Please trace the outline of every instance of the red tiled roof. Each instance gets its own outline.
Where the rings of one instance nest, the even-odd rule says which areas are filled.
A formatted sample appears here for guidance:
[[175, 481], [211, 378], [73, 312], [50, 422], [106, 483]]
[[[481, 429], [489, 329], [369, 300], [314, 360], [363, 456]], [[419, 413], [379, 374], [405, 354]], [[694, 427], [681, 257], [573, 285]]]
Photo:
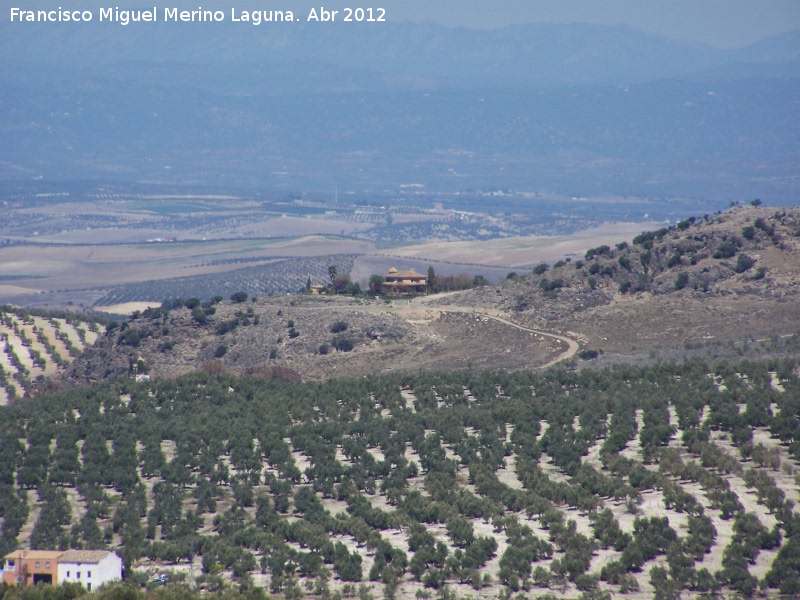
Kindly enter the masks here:
[[388, 271], [387, 277], [398, 278], [405, 278], [426, 279], [426, 275], [416, 272], [413, 268], [407, 271], [398, 271], [393, 268]]
[[28, 560], [57, 560], [65, 551], [31, 550], [22, 550], [20, 549], [7, 554], [4, 558], [6, 560], [10, 559], [12, 560], [20, 558]]

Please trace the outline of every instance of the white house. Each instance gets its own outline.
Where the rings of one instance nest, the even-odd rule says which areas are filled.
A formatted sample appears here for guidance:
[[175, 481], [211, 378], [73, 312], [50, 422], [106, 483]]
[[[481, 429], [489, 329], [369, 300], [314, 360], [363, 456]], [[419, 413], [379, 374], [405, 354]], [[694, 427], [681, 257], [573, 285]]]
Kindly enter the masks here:
[[89, 592], [109, 582], [121, 580], [122, 576], [122, 558], [114, 552], [102, 550], [68, 550], [61, 555], [58, 560], [58, 584], [65, 582], [81, 583]]

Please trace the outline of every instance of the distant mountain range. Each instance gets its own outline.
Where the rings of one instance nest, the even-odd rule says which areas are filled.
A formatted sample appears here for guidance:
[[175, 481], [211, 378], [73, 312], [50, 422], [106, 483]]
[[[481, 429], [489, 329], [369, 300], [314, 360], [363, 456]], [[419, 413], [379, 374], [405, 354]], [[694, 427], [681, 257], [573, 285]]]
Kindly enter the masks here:
[[274, 23], [256, 27], [233, 23], [118, 25], [104, 23], [27, 25], [0, 21], [0, 55], [11, 57], [0, 69], [0, 177], [97, 177], [304, 189], [310, 188], [385, 189], [411, 181], [437, 188], [508, 187], [540, 188], [571, 193], [615, 193], [657, 195], [759, 195], [779, 201], [797, 191], [796, 174], [800, 157], [800, 31], [772, 37], [740, 49], [726, 50], [646, 34], [630, 28], [589, 25], [523, 25], [494, 30], [449, 28], [429, 23], [338, 24]]
[[[495, 30], [452, 28], [430, 23], [330, 24], [325, 25], [276, 23], [249, 26], [227, 22], [196, 24], [159, 23], [124, 27], [107, 23], [21, 25], [0, 21], [0, 53], [24, 62], [79, 67], [120, 64], [130, 61], [201, 64], [286, 64], [330, 65], [345, 89], [374, 89], [380, 82], [389, 87], [430, 87], [508, 85], [635, 83], [667, 78], [681, 78], [713, 69], [741, 69], [749, 77], [748, 65], [782, 65], [791, 71], [800, 59], [800, 31], [770, 37], [740, 49], [729, 50], [647, 34], [626, 26], [535, 24], [511, 26]], [[345, 81], [342, 70], [354, 79]]]

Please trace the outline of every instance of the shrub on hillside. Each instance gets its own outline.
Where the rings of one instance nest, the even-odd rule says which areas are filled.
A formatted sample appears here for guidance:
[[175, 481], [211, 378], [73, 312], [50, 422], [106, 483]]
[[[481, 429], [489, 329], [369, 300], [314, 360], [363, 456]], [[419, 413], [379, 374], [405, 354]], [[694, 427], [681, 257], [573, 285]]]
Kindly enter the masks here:
[[737, 250], [737, 246], [732, 240], [727, 240], [719, 245], [713, 255], [713, 258], [718, 259], [724, 259], [731, 258], [736, 255]]
[[350, 352], [354, 347], [354, 343], [352, 339], [346, 338], [337, 338], [333, 340], [333, 346], [338, 350], [344, 352]]
[[735, 270], [738, 273], [743, 273], [748, 270], [754, 265], [756, 261], [752, 258], [744, 254], [740, 254], [737, 259]]
[[218, 335], [223, 335], [229, 332], [234, 331], [239, 324], [239, 319], [237, 318], [231, 319], [233, 320], [224, 321], [218, 324], [215, 329], [215, 333]]
[[545, 292], [551, 292], [564, 287], [564, 283], [563, 279], [557, 278], [559, 279], [548, 280], [547, 278], [543, 278], [540, 283], [540, 288]]
[[142, 338], [138, 329], [131, 327], [126, 329], [119, 335], [118, 342], [119, 345], [128, 345], [132, 347], [138, 347]]
[[330, 326], [329, 331], [335, 334], [343, 332], [348, 329], [348, 324], [345, 322], [340, 320], [335, 322]]
[[540, 263], [533, 269], [533, 273], [537, 275], [541, 275], [548, 271], [550, 266], [545, 263]]

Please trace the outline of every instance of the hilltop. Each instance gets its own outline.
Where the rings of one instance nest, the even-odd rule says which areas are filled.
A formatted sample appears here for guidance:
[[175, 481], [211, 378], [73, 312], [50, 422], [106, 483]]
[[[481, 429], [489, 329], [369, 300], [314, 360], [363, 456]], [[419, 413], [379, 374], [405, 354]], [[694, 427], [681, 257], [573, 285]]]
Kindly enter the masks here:
[[690, 218], [670, 227], [640, 234], [632, 242], [594, 248], [577, 260], [559, 261], [551, 269], [541, 265], [537, 274], [507, 282], [500, 288], [475, 290], [446, 300], [457, 305], [497, 309], [508, 314], [521, 324], [574, 333], [584, 346], [605, 350], [606, 362], [633, 359], [645, 353], [671, 357], [703, 348], [721, 352], [720, 346], [735, 344], [742, 345], [797, 333], [800, 318], [797, 299], [800, 270], [800, 209], [739, 207], [713, 217]]
[[[677, 224], [538, 269], [534, 274], [460, 292], [390, 300], [325, 296], [248, 297], [180, 300], [99, 326], [66, 320], [90, 342], [64, 371], [64, 382], [85, 384], [0, 405], [0, 547], [115, 548], [126, 560], [126, 585], [154, 587], [157, 574], [168, 573], [176, 593], [231, 591], [259, 596], [258, 587], [294, 600], [307, 595], [323, 598], [504, 597], [520, 591], [573, 598], [650, 597], [657, 595], [798, 595], [800, 469], [797, 283], [800, 252], [800, 209], [746, 207]], [[7, 311], [9, 333], [43, 332], [54, 318]]]
[[538, 266], [530, 277], [511, 274], [498, 284], [480, 286], [471, 290], [407, 299], [294, 296], [254, 299], [181, 302], [139, 313], [103, 338], [70, 366], [68, 377], [77, 382], [131, 374], [139, 361], [148, 374], [172, 376], [200, 369], [241, 373], [274, 373], [276, 368], [305, 380], [399, 371], [541, 367], [559, 360], [591, 358], [602, 364], [625, 362], [646, 363], [657, 359], [678, 360], [687, 356], [716, 358], [741, 356], [749, 351], [791, 353], [800, 318], [797, 298], [800, 275], [800, 210], [746, 207], [710, 217], [691, 218], [665, 228], [636, 236], [632, 242], [594, 248], [584, 255]]

